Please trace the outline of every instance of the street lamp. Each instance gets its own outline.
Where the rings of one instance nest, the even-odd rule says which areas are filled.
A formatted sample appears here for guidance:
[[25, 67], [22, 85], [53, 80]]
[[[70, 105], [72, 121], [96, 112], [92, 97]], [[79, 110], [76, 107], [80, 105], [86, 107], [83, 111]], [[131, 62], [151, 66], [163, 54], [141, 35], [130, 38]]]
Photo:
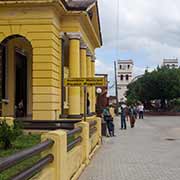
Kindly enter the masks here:
[[101, 116], [102, 110], [101, 104], [100, 100], [102, 92], [102, 88], [98, 87], [96, 90], [96, 112], [98, 116]]
[[102, 93], [102, 89], [101, 88], [97, 88], [96, 90], [97, 94], [101, 94]]

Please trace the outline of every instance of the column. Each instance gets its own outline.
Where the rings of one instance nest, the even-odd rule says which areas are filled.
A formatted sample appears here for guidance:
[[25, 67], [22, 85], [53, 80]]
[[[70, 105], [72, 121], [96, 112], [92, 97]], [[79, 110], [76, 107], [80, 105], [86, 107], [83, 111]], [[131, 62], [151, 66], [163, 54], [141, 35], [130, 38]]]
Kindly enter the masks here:
[[[86, 65], [87, 67], [86, 54], [87, 46], [82, 42], [81, 41], [80, 52], [80, 66], [81, 72], [80, 74], [82, 78], [86, 78], [87, 76], [87, 72]], [[84, 112], [84, 91], [82, 87], [81, 89], [81, 114], [85, 113]]]
[[[95, 88], [96, 90], [95, 86], [93, 87], [92, 88], [92, 112], [95, 113], [96, 111], [96, 99]], [[92, 75], [90, 76], [95, 77], [95, 58], [93, 55], [91, 62], [91, 73]]]
[[[80, 33], [69, 33], [67, 34], [69, 37], [69, 74], [70, 78], [79, 78], [80, 76]], [[80, 87], [70, 87], [69, 90], [69, 115], [71, 115], [75, 117], [77, 117], [79, 116], [81, 112], [80, 105]]]
[[[91, 53], [88, 49], [87, 51], [87, 55], [86, 53], [87, 57], [87, 77], [91, 77], [92, 76], [92, 72], [91, 59], [92, 54]], [[90, 112], [92, 112], [92, 102], [93, 104], [92, 99], [92, 87], [88, 87], [87, 89], [88, 89], [89, 98], [90, 102]]]

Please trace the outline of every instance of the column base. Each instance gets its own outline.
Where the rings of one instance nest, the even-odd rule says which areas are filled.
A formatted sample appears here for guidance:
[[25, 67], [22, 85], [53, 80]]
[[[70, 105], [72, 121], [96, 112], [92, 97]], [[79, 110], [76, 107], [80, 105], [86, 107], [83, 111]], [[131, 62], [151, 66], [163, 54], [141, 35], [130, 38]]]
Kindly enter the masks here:
[[92, 113], [87, 114], [87, 117], [95, 116], [97, 114], [94, 112], [90, 112]]
[[83, 115], [79, 114], [81, 115], [62, 115], [58, 116], [61, 118], [72, 119], [82, 119]]

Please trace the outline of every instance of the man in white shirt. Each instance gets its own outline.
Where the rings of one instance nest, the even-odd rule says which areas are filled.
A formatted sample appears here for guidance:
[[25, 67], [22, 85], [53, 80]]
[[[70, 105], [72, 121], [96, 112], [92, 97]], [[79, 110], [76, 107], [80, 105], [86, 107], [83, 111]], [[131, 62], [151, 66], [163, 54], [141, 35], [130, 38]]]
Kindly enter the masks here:
[[144, 117], [144, 108], [143, 104], [142, 104], [138, 106], [139, 118], [139, 119], [143, 119]]

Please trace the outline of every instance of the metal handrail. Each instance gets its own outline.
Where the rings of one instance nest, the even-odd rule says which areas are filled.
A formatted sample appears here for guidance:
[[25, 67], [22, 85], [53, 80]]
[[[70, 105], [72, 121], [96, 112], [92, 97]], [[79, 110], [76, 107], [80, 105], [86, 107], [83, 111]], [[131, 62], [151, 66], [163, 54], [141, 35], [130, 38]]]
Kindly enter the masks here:
[[58, 124], [59, 123], [77, 123], [81, 121], [79, 120], [25, 120], [21, 119], [23, 120], [17, 120], [23, 123], [35, 123], [33, 124], [38, 123], [54, 123]]
[[47, 165], [53, 162], [54, 158], [52, 154], [48, 154], [48, 155], [41, 159], [30, 167], [29, 167], [16, 175], [10, 178], [12, 180], [27, 180], [32, 177], [39, 172]]
[[54, 142], [53, 140], [47, 140], [29, 149], [24, 150], [17, 153], [6, 158], [1, 161], [0, 162], [0, 172], [1, 172], [19, 163], [24, 160], [29, 158], [40, 153], [53, 146]]
[[70, 130], [74, 128], [73, 127], [65, 126], [56, 126], [48, 125], [44, 126], [38, 125], [23, 125], [23, 129], [39, 130], [50, 130], [65, 129], [69, 130], [68, 129]]
[[82, 127], [78, 127], [72, 130], [67, 132], [67, 137], [70, 137], [76, 134], [77, 133], [81, 133], [82, 131]]
[[78, 137], [72, 141], [72, 142], [67, 145], [67, 151], [69, 152], [71, 150], [77, 145], [82, 142], [82, 137], [80, 136]]
[[90, 128], [96, 125], [97, 123], [97, 121], [93, 120], [95, 121], [90, 121], [89, 124]]

